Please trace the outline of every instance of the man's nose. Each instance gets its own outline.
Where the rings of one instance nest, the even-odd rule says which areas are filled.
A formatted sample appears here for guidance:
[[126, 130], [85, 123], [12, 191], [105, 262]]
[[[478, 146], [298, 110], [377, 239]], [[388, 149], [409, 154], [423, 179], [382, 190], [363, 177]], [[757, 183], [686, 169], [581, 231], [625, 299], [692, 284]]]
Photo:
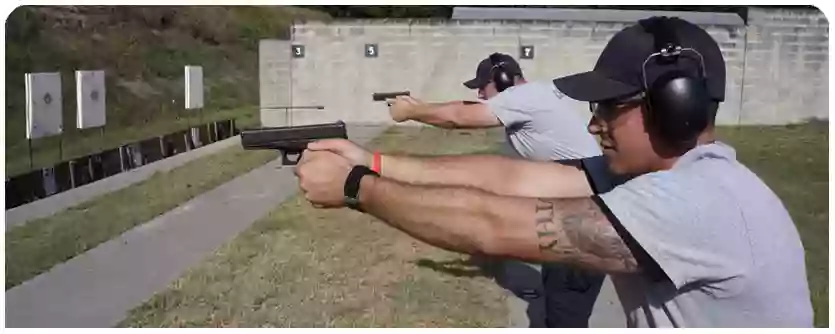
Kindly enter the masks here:
[[597, 116], [592, 116], [587, 127], [589, 133], [593, 134], [598, 135], [604, 131], [604, 128], [599, 119]]

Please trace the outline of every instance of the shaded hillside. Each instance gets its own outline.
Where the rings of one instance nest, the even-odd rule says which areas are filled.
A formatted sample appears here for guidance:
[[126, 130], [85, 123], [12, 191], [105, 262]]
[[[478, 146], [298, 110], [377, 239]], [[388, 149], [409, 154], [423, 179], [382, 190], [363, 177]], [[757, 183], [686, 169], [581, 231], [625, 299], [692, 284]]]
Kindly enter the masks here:
[[206, 110], [217, 110], [258, 104], [258, 40], [264, 38], [287, 38], [292, 20], [328, 19], [328, 15], [310, 9], [276, 6], [272, 7], [124, 6], [70, 6], [36, 7], [18, 7], [6, 21], [6, 147], [15, 153], [15, 146], [25, 146], [24, 72], [62, 72], [64, 130], [70, 139], [77, 134], [74, 126], [76, 117], [74, 70], [106, 70], [107, 132], [176, 117], [183, 109], [183, 67], [190, 64], [204, 66]]

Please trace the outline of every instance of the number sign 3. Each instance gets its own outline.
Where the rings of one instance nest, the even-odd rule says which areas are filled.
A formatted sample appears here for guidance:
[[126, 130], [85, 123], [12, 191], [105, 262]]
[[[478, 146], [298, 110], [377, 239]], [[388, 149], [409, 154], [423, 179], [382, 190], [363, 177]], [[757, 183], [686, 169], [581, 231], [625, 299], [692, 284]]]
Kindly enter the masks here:
[[304, 58], [305, 56], [305, 46], [303, 45], [292, 45], [291, 50], [293, 58]]

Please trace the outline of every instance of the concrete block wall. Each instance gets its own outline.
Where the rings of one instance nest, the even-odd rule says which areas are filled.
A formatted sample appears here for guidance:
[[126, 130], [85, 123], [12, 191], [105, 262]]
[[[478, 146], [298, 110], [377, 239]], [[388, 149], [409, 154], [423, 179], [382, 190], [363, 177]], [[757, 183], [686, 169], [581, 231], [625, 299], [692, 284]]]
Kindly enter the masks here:
[[810, 118], [828, 118], [828, 21], [823, 13], [797, 10], [751, 9], [749, 13], [749, 22], [745, 57], [744, 90], [742, 104], [742, 112], [739, 123], [744, 124], [782, 124], [801, 121]]
[[[468, 90], [461, 84], [475, 75], [476, 64], [488, 54], [495, 51], [515, 53], [518, 48], [518, 27], [429, 21], [419, 23], [403, 21], [399, 22], [360, 21], [340, 24], [312, 23], [294, 27], [293, 43], [304, 44], [308, 54], [305, 58], [293, 60], [291, 66], [294, 74], [291, 79], [293, 105], [317, 104], [326, 106], [324, 111], [295, 111], [294, 116], [301, 124], [332, 121], [338, 119], [360, 122], [390, 122], [385, 103], [371, 101], [371, 93], [408, 90], [414, 95], [427, 100], [440, 101], [475, 97], [474, 92]], [[378, 58], [366, 58], [364, 54], [365, 44], [378, 44]], [[484, 36], [491, 36], [490, 41], [485, 41]]]
[[[293, 59], [290, 66], [294, 75], [290, 79], [293, 105], [321, 104], [327, 108], [323, 111], [298, 110], [294, 112], [293, 118], [302, 124], [324, 122], [340, 119], [358, 122], [390, 122], [385, 104], [371, 101], [371, 93], [408, 90], [415, 96], [428, 101], [444, 101], [476, 98], [476, 93], [463, 86], [463, 82], [475, 77], [477, 63], [493, 52], [507, 53], [517, 58], [529, 80], [550, 80], [559, 76], [590, 69], [608, 38], [625, 25], [610, 25], [597, 28], [591, 23], [567, 23], [557, 24], [546, 22], [528, 24], [494, 21], [363, 21], [341, 22], [337, 24], [311, 23], [295, 26], [292, 43], [306, 45], [307, 55], [304, 59]], [[520, 45], [535, 45], [536, 57], [531, 60], [518, 59]], [[379, 58], [365, 58], [364, 47], [366, 43], [379, 45]], [[587, 108], [578, 105], [577, 112], [587, 113]], [[596, 41], [596, 45], [590, 45], [590, 40]]]
[[[391, 122], [384, 103], [371, 101], [372, 92], [409, 90], [416, 96], [429, 102], [476, 98], [474, 93], [461, 84], [474, 76], [477, 63], [492, 52], [508, 53], [517, 58], [529, 80], [548, 80], [565, 75], [590, 70], [608, 40], [631, 22], [571, 21], [510, 21], [446, 20], [442, 21], [357, 20], [339, 21], [329, 24], [317, 22], [295, 25], [291, 41], [272, 42], [279, 50], [270, 50], [283, 57], [261, 56], [262, 61], [271, 57], [285, 59], [280, 70], [273, 68], [265, 82], [272, 87], [262, 87], [262, 94], [276, 94], [266, 101], [285, 99], [284, 105], [325, 105], [325, 110], [293, 110], [294, 125], [330, 122], [340, 119], [353, 122]], [[727, 65], [727, 94], [718, 117], [719, 124], [778, 124], [800, 121], [808, 115], [826, 116], [828, 112], [828, 23], [822, 13], [752, 9], [750, 26], [728, 22], [701, 24], [722, 47]], [[290, 44], [304, 44], [307, 52], [306, 58], [290, 59]], [[518, 59], [520, 45], [535, 45], [535, 58], [531, 60]], [[366, 58], [363, 51], [366, 43], [379, 45], [378, 58]], [[265, 125], [283, 125], [282, 118], [261, 119]], [[587, 106], [578, 103], [577, 112], [587, 114]], [[290, 77], [279, 78], [280, 73], [292, 73]]]
[[292, 72], [291, 45], [290, 41], [274, 40], [262, 40], [259, 44], [259, 80], [260, 114], [261, 123], [266, 126], [288, 123], [284, 110], [275, 108], [292, 105], [291, 82]]
[[734, 124], [738, 124], [739, 116], [741, 112], [742, 86], [742, 78], [744, 70], [745, 40], [745, 27], [740, 25], [738, 26], [720, 26], [712, 25], [710, 26], [702, 26], [716, 41], [719, 45], [722, 52], [726, 65], [726, 90], [725, 101], [720, 105], [720, 109], [717, 115], [717, 123], [725, 125]]

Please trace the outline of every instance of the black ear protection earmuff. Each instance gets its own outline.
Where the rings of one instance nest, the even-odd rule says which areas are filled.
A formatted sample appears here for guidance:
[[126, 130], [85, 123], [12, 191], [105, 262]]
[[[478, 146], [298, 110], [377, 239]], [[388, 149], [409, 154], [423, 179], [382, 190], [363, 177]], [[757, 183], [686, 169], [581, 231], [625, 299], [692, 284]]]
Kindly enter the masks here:
[[[707, 88], [705, 67], [702, 55], [693, 48], [683, 48], [679, 43], [671, 28], [667, 27], [668, 17], [653, 18], [648, 22], [642, 22], [645, 30], [654, 36], [657, 51], [646, 58], [642, 66], [642, 74], [647, 112], [648, 124], [664, 139], [677, 144], [693, 143], [704, 129], [708, 126], [710, 114], [709, 109], [711, 101]], [[655, 80], [651, 85], [647, 85], [647, 64], [655, 58], [657, 65], [673, 64], [680, 60], [683, 52], [688, 52], [697, 56], [700, 68], [696, 77], [679, 70], [667, 72]]]
[[492, 80], [495, 84], [497, 91], [501, 92], [514, 85], [513, 78], [514, 75], [512, 73], [508, 73], [504, 67], [505, 63], [499, 59], [499, 53], [494, 53], [489, 56], [492, 66], [491, 70]]

